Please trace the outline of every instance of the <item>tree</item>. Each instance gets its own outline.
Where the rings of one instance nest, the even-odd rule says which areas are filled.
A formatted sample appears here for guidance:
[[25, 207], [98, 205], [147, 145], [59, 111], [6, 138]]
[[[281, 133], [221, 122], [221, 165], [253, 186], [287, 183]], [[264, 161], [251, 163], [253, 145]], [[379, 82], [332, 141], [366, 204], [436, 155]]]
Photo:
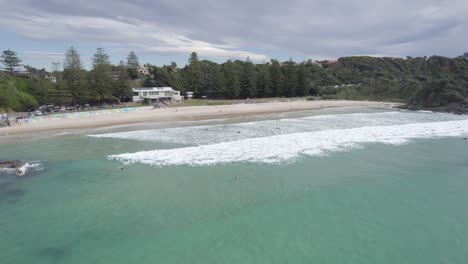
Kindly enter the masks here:
[[0, 57], [0, 62], [5, 66], [3, 67], [6, 71], [10, 72], [10, 76], [14, 74], [15, 67], [16, 68], [22, 65], [21, 64], [22, 60], [18, 57], [17, 53], [11, 50], [7, 50], [3, 51], [1, 56]]
[[50, 97], [50, 101], [55, 104], [61, 106], [70, 104], [72, 101], [72, 96], [69, 89], [68, 88], [63, 80], [62, 75], [59, 71], [60, 66], [60, 62], [52, 62], [52, 68], [53, 72], [52, 73], [56, 80], [54, 84], [54, 90], [51, 92]]
[[112, 95], [117, 98], [121, 101], [125, 101], [131, 97], [132, 91], [128, 80], [129, 76], [128, 77], [128, 72], [123, 62], [120, 62], [119, 66], [117, 68], [118, 74], [118, 78], [115, 82], [114, 84], [114, 88], [112, 91]]
[[468, 52], [465, 52], [464, 54], [458, 57], [459, 58], [463, 59], [468, 60]]
[[128, 73], [130, 77], [130, 78], [134, 79], [138, 78], [138, 73], [139, 63], [138, 58], [135, 52], [132, 50], [129, 54], [127, 58], [127, 61]]
[[259, 69], [257, 73], [257, 96], [260, 97], [269, 97], [273, 96], [273, 92], [271, 86], [271, 81], [269, 69], [269, 65], [267, 63], [266, 65], [262, 65], [258, 67]]
[[243, 69], [240, 82], [241, 90], [241, 94], [243, 98], [255, 97], [256, 93], [256, 76], [255, 67], [248, 57], [243, 65]]
[[224, 65], [224, 71], [226, 83], [226, 90], [225, 97], [233, 99], [239, 97], [240, 93], [240, 87], [239, 74], [234, 63], [230, 60], [228, 60]]
[[155, 86], [158, 87], [171, 87], [173, 86], [173, 82], [172, 77], [167, 66], [160, 67], [154, 66], [149, 66], [150, 77], [147, 78], [151, 79], [151, 81], [147, 81], [147, 83], [151, 83], [151, 87]]
[[196, 52], [192, 52], [191, 56], [189, 60], [189, 80], [188, 84], [189, 86], [189, 90], [195, 93], [195, 95], [200, 95], [198, 94], [202, 91], [203, 77], [203, 73], [201, 67], [201, 65]]
[[297, 68], [297, 90], [296, 92], [297, 96], [308, 96], [309, 94], [309, 80], [307, 74], [307, 69], [305, 64], [303, 61]]
[[90, 97], [90, 93], [88, 88], [85, 82], [85, 78], [86, 72], [83, 70], [80, 55], [77, 50], [73, 46], [67, 50], [65, 55], [63, 76], [64, 82], [64, 87], [70, 91], [72, 99], [72, 103], [83, 103], [89, 101]]
[[216, 98], [222, 98], [224, 93], [225, 93], [226, 87], [226, 83], [225, 78], [221, 70], [221, 67], [217, 64], [216, 64], [211, 68], [212, 84], [212, 95]]
[[42, 104], [50, 103], [50, 95], [54, 89], [54, 84], [50, 80], [46, 78], [48, 74], [45, 68], [39, 69], [28, 65], [24, 65], [24, 67], [27, 71], [29, 76], [28, 81], [28, 92], [35, 97], [38, 102]]
[[24, 81], [18, 78], [6, 78], [0, 81], [0, 108], [6, 110], [11, 109], [15, 111], [24, 111], [31, 107], [37, 107], [38, 103], [36, 99], [30, 94], [24, 90], [22, 86], [19, 82]]
[[282, 86], [283, 96], [292, 97], [296, 96], [297, 84], [296, 67], [296, 63], [292, 61], [292, 59], [288, 60], [290, 61], [284, 63], [283, 70]]
[[92, 60], [93, 62], [93, 68], [90, 74], [90, 87], [92, 90], [92, 94], [95, 99], [100, 102], [103, 102], [109, 99], [111, 99], [112, 91], [111, 91], [113, 83], [112, 74], [112, 68], [110, 62], [109, 55], [104, 52], [106, 51], [102, 48], [98, 48], [97, 51]]
[[284, 94], [282, 84], [282, 72], [280, 63], [276, 60], [271, 60], [270, 74], [271, 80], [271, 86], [273, 91], [273, 95], [277, 97], [284, 96]]
[[202, 85], [203, 89], [199, 92], [204, 95], [210, 98], [222, 98], [225, 91], [225, 83], [224, 76], [221, 70], [221, 66], [214, 62], [205, 60], [200, 62], [203, 74], [203, 81]]

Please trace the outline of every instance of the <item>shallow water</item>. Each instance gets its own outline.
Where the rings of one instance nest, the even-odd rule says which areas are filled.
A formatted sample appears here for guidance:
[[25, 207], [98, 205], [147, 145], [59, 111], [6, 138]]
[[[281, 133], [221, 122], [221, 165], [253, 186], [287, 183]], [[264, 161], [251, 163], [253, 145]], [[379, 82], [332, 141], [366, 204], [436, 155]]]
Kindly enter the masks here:
[[[0, 263], [285, 263], [466, 263], [468, 256], [468, 141], [464, 140], [466, 117], [448, 115], [372, 109], [359, 109], [350, 114], [350, 110], [330, 110], [270, 117], [176, 124], [156, 124], [95, 131], [90, 135], [60, 135], [45, 139], [41, 138], [22, 143], [15, 140], [0, 139], [0, 159], [17, 159], [40, 162], [46, 168], [24, 177], [3, 174], [0, 180]], [[125, 165], [117, 159], [112, 155], [132, 157], [131, 164]], [[331, 148], [337, 142], [345, 146]]]

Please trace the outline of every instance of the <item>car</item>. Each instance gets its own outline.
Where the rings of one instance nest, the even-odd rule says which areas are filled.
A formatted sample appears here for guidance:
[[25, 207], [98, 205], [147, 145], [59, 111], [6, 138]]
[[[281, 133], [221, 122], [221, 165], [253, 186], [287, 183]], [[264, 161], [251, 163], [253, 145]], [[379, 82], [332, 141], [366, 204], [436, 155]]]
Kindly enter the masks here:
[[40, 111], [35, 111], [34, 114], [36, 116], [41, 116], [44, 114]]

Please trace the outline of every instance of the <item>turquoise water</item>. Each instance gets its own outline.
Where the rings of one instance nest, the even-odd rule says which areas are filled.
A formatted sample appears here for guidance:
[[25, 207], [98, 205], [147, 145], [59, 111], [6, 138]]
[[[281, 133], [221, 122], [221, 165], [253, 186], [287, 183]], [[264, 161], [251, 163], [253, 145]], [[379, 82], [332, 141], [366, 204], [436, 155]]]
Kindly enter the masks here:
[[[0, 176], [0, 263], [290, 263], [466, 263], [468, 255], [468, 144], [462, 132], [451, 135], [445, 129], [456, 121], [454, 129], [463, 129], [467, 118], [427, 113], [394, 112], [389, 110], [361, 109], [352, 114], [336, 110], [251, 119], [118, 128], [91, 132], [97, 138], [82, 134], [61, 135], [27, 140], [0, 138], [0, 159], [18, 159], [41, 163], [44, 169], [20, 178], [10, 174]], [[217, 152], [227, 142], [235, 142], [237, 155]], [[326, 135], [342, 134], [339, 149]], [[358, 133], [370, 133], [374, 139], [363, 142]], [[265, 138], [272, 143], [261, 146], [264, 151], [258, 152], [259, 144]], [[312, 144], [306, 140], [308, 132], [318, 140]], [[254, 154], [258, 159], [247, 161], [239, 158]], [[428, 128], [417, 132], [412, 124]], [[191, 156], [192, 151], [200, 151], [197, 157]], [[295, 148], [296, 141], [302, 146], [308, 148]], [[123, 158], [110, 156], [126, 154]]]

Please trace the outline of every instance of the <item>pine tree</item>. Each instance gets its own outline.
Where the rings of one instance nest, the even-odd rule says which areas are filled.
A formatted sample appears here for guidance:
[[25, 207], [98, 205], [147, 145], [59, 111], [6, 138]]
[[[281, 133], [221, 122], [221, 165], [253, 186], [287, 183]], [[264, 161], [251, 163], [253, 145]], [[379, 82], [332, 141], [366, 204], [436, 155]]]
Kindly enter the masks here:
[[193, 91], [195, 95], [199, 95], [202, 91], [203, 77], [203, 73], [201, 67], [201, 65], [196, 52], [192, 52], [191, 56], [189, 60], [189, 91]]
[[152, 82], [150, 83], [154, 84], [151, 86], [162, 87], [173, 87], [173, 82], [172, 77], [168, 70], [167, 66], [160, 67], [154, 66], [149, 66], [149, 71], [151, 74]]
[[117, 68], [118, 74], [118, 78], [114, 83], [114, 87], [112, 91], [112, 95], [117, 98], [121, 101], [125, 101], [131, 97], [132, 91], [128, 80], [129, 76], [128, 77], [128, 72], [122, 60]]
[[224, 65], [224, 72], [226, 83], [226, 92], [225, 96], [228, 98], [234, 99], [235, 98], [239, 98], [240, 92], [240, 87], [239, 74], [234, 63], [230, 60], [228, 60]]
[[137, 57], [136, 53], [132, 50], [129, 54], [127, 58], [127, 60], [128, 74], [130, 78], [135, 79], [139, 77], [138, 71], [139, 65], [138, 57]]
[[284, 96], [284, 93], [282, 85], [282, 71], [280, 63], [276, 60], [271, 60], [270, 73], [271, 81], [271, 85], [273, 93], [274, 96], [279, 97]]
[[273, 92], [271, 86], [271, 81], [269, 69], [269, 65], [267, 64], [268, 65], [263, 65], [259, 67], [259, 71], [257, 73], [257, 97], [269, 97], [273, 96]]
[[103, 102], [111, 98], [113, 81], [112, 76], [112, 68], [110, 62], [109, 55], [104, 52], [106, 51], [102, 48], [98, 48], [97, 51], [92, 60], [93, 62], [92, 70], [90, 73], [90, 86], [92, 90], [92, 94], [95, 99], [100, 102]]
[[309, 79], [307, 75], [307, 70], [306, 65], [303, 61], [297, 68], [297, 90], [296, 92], [297, 96], [308, 96], [309, 94]]
[[217, 64], [213, 64], [215, 65], [211, 68], [212, 82], [212, 92], [214, 97], [217, 98], [222, 98], [226, 90], [226, 83], [225, 78], [221, 70], [221, 67]]
[[72, 102], [72, 96], [70, 91], [66, 85], [62, 77], [62, 75], [59, 71], [60, 63], [58, 62], [53, 62], [52, 65], [53, 72], [52, 73], [56, 80], [54, 84], [54, 90], [50, 93], [51, 99], [50, 97], [51, 102], [59, 106], [68, 105]]
[[284, 63], [283, 70], [282, 89], [284, 93], [283, 95], [288, 97], [292, 97], [296, 96], [297, 84], [296, 67], [296, 63], [292, 61], [292, 59], [288, 60], [290, 61]]
[[243, 66], [243, 69], [240, 82], [241, 90], [241, 95], [244, 99], [245, 98], [255, 97], [256, 93], [256, 76], [255, 67], [248, 57]]
[[11, 50], [7, 50], [3, 51], [1, 56], [0, 57], [0, 62], [5, 66], [3, 67], [6, 71], [10, 72], [10, 76], [14, 74], [15, 67], [16, 68], [22, 65], [21, 64], [22, 60], [18, 57], [17, 53]]
[[72, 98], [72, 103], [83, 103], [89, 101], [89, 91], [85, 83], [86, 73], [82, 68], [81, 58], [77, 50], [73, 46], [67, 50], [65, 55], [63, 76], [64, 80], [64, 87], [69, 90]]

